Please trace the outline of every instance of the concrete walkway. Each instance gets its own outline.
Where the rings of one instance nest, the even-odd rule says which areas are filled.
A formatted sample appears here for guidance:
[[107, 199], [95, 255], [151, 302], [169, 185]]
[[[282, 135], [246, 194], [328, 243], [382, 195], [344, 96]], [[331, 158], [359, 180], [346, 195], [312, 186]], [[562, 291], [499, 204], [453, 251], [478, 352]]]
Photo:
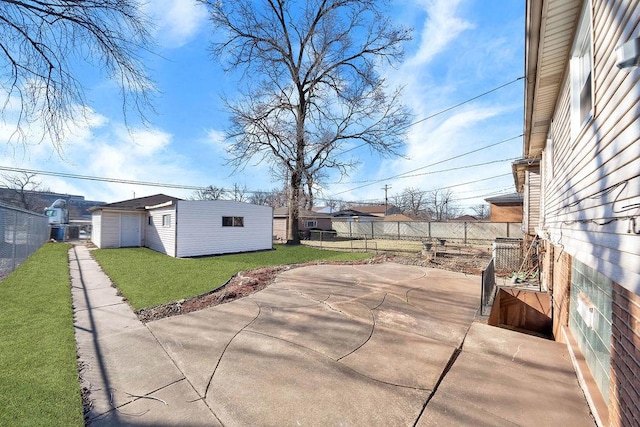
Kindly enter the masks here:
[[184, 425], [193, 426], [302, 425], [403, 426], [460, 425], [583, 426], [594, 425], [564, 345], [473, 322], [479, 302], [479, 278], [451, 272], [393, 264], [346, 266], [325, 265], [293, 269], [279, 275], [275, 283], [250, 297], [197, 312], [141, 324], [82, 245], [70, 250], [78, 351], [86, 384], [91, 391], [91, 425]]

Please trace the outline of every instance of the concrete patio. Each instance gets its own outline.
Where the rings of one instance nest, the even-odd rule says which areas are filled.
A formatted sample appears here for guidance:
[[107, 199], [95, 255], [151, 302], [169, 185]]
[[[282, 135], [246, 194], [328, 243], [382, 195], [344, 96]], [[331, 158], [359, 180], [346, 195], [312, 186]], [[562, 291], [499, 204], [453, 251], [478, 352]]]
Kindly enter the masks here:
[[551, 425], [576, 426], [594, 425], [564, 345], [483, 324], [474, 320], [479, 303], [479, 278], [441, 270], [387, 263], [367, 265], [322, 265], [292, 269], [280, 274], [273, 285], [246, 298], [196, 312], [142, 324], [116, 291], [83, 246], [70, 250], [78, 349], [84, 382], [91, 391], [92, 406], [89, 416], [91, 425], [183, 425], [195, 426], [300, 425], [419, 425], [513, 425], [530, 426]]

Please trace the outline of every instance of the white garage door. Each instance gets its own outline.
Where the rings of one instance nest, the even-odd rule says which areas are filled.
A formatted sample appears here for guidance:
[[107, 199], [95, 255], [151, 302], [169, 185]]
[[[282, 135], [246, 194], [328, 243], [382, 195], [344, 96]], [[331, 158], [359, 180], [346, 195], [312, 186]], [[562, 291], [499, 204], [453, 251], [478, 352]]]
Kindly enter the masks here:
[[139, 214], [125, 213], [121, 213], [120, 236], [120, 247], [134, 247], [141, 246], [141, 225], [140, 227], [141, 218]]

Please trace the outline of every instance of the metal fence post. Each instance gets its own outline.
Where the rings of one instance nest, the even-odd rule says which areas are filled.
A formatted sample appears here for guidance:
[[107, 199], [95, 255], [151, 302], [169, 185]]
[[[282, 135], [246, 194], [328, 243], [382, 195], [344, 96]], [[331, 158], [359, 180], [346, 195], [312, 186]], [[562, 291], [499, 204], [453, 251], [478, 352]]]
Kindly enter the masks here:
[[467, 224], [468, 224], [465, 220], [464, 225], [464, 243], [466, 246], [467, 242]]

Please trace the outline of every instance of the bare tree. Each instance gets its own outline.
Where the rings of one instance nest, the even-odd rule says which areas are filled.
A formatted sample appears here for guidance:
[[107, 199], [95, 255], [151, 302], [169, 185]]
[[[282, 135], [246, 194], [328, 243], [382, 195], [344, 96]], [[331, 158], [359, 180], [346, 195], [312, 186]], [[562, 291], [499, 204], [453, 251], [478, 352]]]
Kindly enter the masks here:
[[384, 79], [375, 70], [383, 62], [393, 64], [402, 57], [402, 43], [410, 38], [410, 31], [393, 25], [378, 0], [237, 0], [233, 1], [199, 0], [210, 10], [210, 17], [216, 29], [224, 33], [213, 47], [215, 55], [225, 62], [228, 69], [242, 70], [246, 85], [241, 88], [242, 96], [237, 100], [226, 102], [232, 118], [226, 137], [230, 140], [229, 162], [237, 168], [243, 168], [252, 160], [269, 162], [274, 167], [287, 171], [289, 191], [289, 213], [288, 242], [299, 243], [298, 220], [302, 191], [305, 181], [312, 186], [318, 170], [333, 169], [343, 174], [357, 162], [345, 152], [356, 144], [366, 145], [384, 155], [396, 155], [404, 140], [405, 129], [411, 118], [407, 110], [399, 101], [399, 88], [388, 94]]
[[242, 202], [246, 201], [247, 195], [246, 197], [247, 189], [246, 185], [244, 186], [240, 186], [239, 184], [235, 183], [233, 189], [231, 193], [233, 200]]
[[[10, 123], [15, 123], [17, 129], [12, 136], [24, 141], [27, 127], [35, 124], [42, 129], [42, 138], [49, 136], [54, 147], [60, 151], [65, 133], [69, 128], [70, 124], [87, 112], [84, 88], [76, 73], [78, 63], [87, 62], [104, 72], [120, 86], [126, 120], [128, 110], [133, 109], [144, 117], [143, 110], [149, 105], [149, 95], [152, 89], [138, 55], [149, 46], [146, 22], [140, 12], [138, 0], [19, 0], [0, 0], [0, 97], [4, 97], [0, 111], [0, 117]], [[19, 112], [15, 112], [11, 106], [17, 103]]]
[[488, 219], [490, 214], [489, 205], [487, 204], [479, 204], [471, 208], [475, 215], [478, 219]]
[[433, 219], [439, 221], [443, 221], [454, 218], [460, 210], [454, 206], [454, 193], [450, 190], [440, 190], [436, 189], [429, 192], [427, 200], [427, 207], [432, 213]]
[[210, 185], [206, 187], [195, 191], [193, 195], [191, 196], [191, 200], [219, 200], [224, 199], [227, 192], [224, 188]]
[[4, 202], [17, 206], [26, 210], [35, 210], [38, 208], [42, 208], [42, 202], [35, 192], [43, 192], [49, 190], [42, 188], [42, 182], [36, 179], [37, 175], [32, 173], [23, 172], [18, 174], [2, 174], [2, 179], [7, 187], [7, 188], [11, 190], [11, 198]]
[[427, 212], [427, 195], [426, 191], [409, 187], [404, 189], [402, 193], [392, 196], [392, 199], [395, 205], [400, 209], [402, 213], [415, 219], [425, 219], [429, 216]]

